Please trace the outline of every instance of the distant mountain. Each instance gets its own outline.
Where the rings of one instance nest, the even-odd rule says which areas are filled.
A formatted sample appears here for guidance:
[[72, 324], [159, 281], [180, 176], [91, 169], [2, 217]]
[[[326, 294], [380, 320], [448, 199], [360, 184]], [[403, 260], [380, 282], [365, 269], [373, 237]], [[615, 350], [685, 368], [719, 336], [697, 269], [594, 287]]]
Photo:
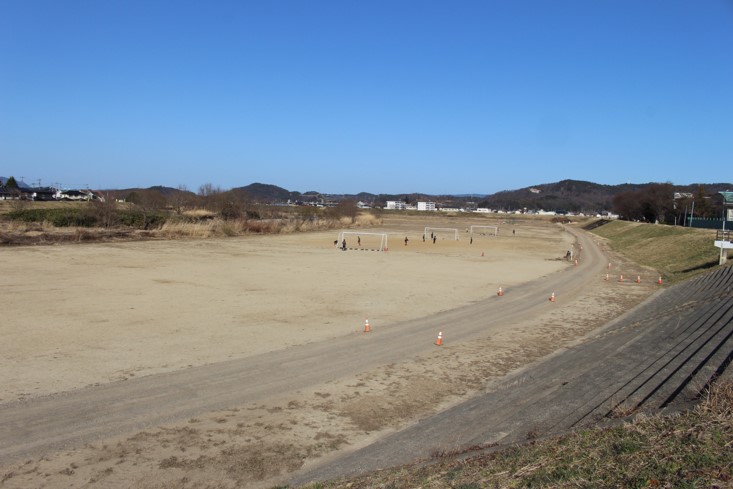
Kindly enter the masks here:
[[542, 184], [517, 190], [503, 191], [488, 196], [479, 203], [479, 207], [485, 207], [493, 209], [516, 210], [544, 210], [553, 211], [562, 210], [576, 212], [591, 212], [595, 213], [611, 210], [613, 196], [623, 191], [637, 190], [644, 186], [640, 184], [629, 184], [612, 186], [583, 181], [569, 180], [564, 180], [556, 183]]
[[258, 202], [264, 202], [268, 203], [292, 201], [298, 200], [303, 195], [299, 192], [289, 191], [281, 187], [269, 184], [257, 183], [252, 183], [252, 184], [242, 187], [233, 188], [232, 191], [236, 193], [244, 193], [251, 199]]
[[[605, 211], [611, 211], [614, 196], [622, 192], [636, 191], [651, 184], [640, 184], [604, 185], [584, 181], [564, 180], [557, 183], [543, 184], [516, 190], [498, 192], [488, 196], [479, 203], [479, 207], [485, 207], [493, 209], [516, 210], [544, 210], [553, 211], [562, 210], [574, 212], [599, 213]], [[730, 183], [673, 185], [674, 192], [695, 193], [700, 185], [704, 187], [707, 194], [713, 194], [733, 187]]]
[[189, 192], [186, 190], [182, 190], [177, 188], [173, 188], [159, 185], [160, 186], [156, 186], [150, 187], [146, 190], [152, 190], [158, 192], [164, 196], [168, 196], [176, 194], [183, 192]]
[[[653, 183], [635, 184], [607, 185], [568, 179], [554, 183], [540, 184], [522, 189], [501, 191], [491, 195], [475, 194], [447, 195], [434, 195], [422, 193], [378, 194], [363, 192], [356, 194], [325, 194], [315, 190], [303, 192], [293, 191], [271, 184], [256, 183], [234, 188], [228, 191], [241, 194], [249, 200], [260, 203], [301, 202], [338, 202], [344, 200], [360, 201], [376, 206], [384, 206], [389, 200], [402, 201], [411, 204], [426, 200], [435, 202], [440, 207], [471, 208], [480, 207], [506, 211], [525, 210], [531, 211], [536, 210], [594, 213], [613, 211], [613, 198], [620, 193], [637, 191], [647, 187]], [[674, 192], [697, 194], [700, 186], [704, 187], [705, 193], [709, 196], [725, 190], [733, 190], [733, 183], [696, 184], [672, 185]], [[146, 189], [134, 188], [109, 192], [122, 198], [133, 192], [154, 192], [166, 198], [181, 192], [190, 194], [191, 192], [164, 186], [156, 186]]]

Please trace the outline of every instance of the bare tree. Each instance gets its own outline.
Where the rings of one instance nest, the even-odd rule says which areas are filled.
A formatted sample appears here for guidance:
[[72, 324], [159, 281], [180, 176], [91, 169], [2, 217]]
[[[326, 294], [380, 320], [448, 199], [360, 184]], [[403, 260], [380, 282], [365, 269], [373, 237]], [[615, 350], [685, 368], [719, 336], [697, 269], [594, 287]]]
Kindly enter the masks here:
[[617, 194], [613, 199], [613, 210], [624, 219], [634, 221], [636, 220], [650, 222], [665, 222], [669, 219], [673, 219], [674, 209], [674, 195], [673, 186], [668, 183], [655, 183], [635, 191], [628, 191]]
[[117, 207], [117, 203], [113, 196], [106, 194], [103, 199], [95, 200], [91, 203], [94, 214], [97, 221], [101, 226], [108, 228], [114, 226], [118, 222]]
[[714, 212], [710, 196], [703, 185], [699, 185], [693, 197], [694, 205], [694, 211], [695, 217], [699, 217], [708, 218], [717, 216]]
[[666, 222], [667, 216], [671, 216], [673, 212], [674, 196], [673, 186], [668, 183], [654, 183], [640, 190], [640, 200], [642, 203], [642, 208], [643, 218], [648, 222]]
[[613, 211], [623, 219], [633, 221], [641, 219], [641, 206], [639, 201], [637, 192], [633, 191], [626, 191], [615, 195], [612, 201]]
[[150, 223], [150, 217], [156, 212], [164, 208], [165, 206], [165, 199], [161, 193], [155, 190], [149, 189], [132, 192], [129, 194], [126, 200], [130, 203], [134, 205], [133, 209], [141, 213], [142, 217], [142, 228], [147, 229]]
[[182, 214], [185, 209], [191, 205], [193, 199], [193, 195], [188, 189], [185, 185], [182, 184], [177, 187], [177, 191], [171, 193], [169, 197], [169, 204], [174, 211], [178, 214]]
[[206, 183], [199, 186], [198, 194], [203, 197], [207, 197], [212, 196], [218, 194], [222, 192], [221, 188], [219, 186], [215, 186], [211, 183]]
[[335, 218], [339, 219], [343, 217], [350, 218], [352, 223], [354, 222], [359, 211], [355, 201], [353, 200], [344, 200], [339, 202], [336, 206], [332, 208], [332, 214]]

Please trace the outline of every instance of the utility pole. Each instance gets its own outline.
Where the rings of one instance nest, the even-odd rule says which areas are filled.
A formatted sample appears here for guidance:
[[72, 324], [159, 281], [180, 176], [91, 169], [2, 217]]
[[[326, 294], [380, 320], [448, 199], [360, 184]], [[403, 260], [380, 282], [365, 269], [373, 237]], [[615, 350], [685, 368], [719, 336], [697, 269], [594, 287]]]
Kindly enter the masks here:
[[727, 215], [730, 210], [729, 207], [733, 205], [733, 192], [729, 191], [718, 192], [723, 196], [722, 230], [718, 232], [720, 233], [719, 239], [716, 239], [715, 245], [719, 247], [720, 249], [719, 265], [723, 265], [727, 261], [728, 249], [732, 248], [730, 237], [726, 231], [726, 223]]
[[694, 197], [693, 199], [692, 206], [690, 216], [690, 220], [689, 227], [692, 227], [692, 223], [694, 214], [694, 206], [695, 202], [694, 201]]

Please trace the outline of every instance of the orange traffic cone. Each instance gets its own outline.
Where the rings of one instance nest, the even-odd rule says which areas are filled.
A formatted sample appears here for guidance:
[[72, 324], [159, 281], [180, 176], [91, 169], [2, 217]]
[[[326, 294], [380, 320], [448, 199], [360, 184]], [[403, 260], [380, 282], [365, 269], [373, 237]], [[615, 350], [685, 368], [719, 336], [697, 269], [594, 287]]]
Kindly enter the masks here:
[[501, 287], [499, 287], [497, 295], [499, 296], [503, 296], [503, 291]]
[[365, 319], [365, 324], [364, 331], [365, 333], [370, 332], [370, 327], [368, 319]]
[[640, 276], [637, 276], [636, 281], [637, 284], [641, 282]]
[[659, 276], [657, 283], [661, 285], [663, 283], [662, 278], [663, 277]]
[[551, 301], [549, 302], [555, 302], [555, 295], [554, 291], [553, 291], [549, 300]]
[[442, 337], [442, 332], [439, 332], [437, 339], [435, 343], [435, 345], [440, 346], [442, 346], [443, 342]]
[[624, 280], [623, 275], [620, 275], [619, 280], [619, 282], [624, 282]]

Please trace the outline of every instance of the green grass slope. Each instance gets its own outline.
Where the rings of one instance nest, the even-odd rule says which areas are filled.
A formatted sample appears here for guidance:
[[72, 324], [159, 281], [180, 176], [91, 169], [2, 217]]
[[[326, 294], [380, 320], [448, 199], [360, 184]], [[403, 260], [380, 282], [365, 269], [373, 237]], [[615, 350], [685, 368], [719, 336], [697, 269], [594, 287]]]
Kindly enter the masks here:
[[588, 226], [591, 232], [608, 240], [610, 248], [641, 265], [655, 269], [662, 275], [666, 282], [673, 283], [685, 280], [718, 265], [719, 257], [719, 249], [714, 246], [715, 231], [711, 230], [619, 221], [612, 221], [596, 226]]

